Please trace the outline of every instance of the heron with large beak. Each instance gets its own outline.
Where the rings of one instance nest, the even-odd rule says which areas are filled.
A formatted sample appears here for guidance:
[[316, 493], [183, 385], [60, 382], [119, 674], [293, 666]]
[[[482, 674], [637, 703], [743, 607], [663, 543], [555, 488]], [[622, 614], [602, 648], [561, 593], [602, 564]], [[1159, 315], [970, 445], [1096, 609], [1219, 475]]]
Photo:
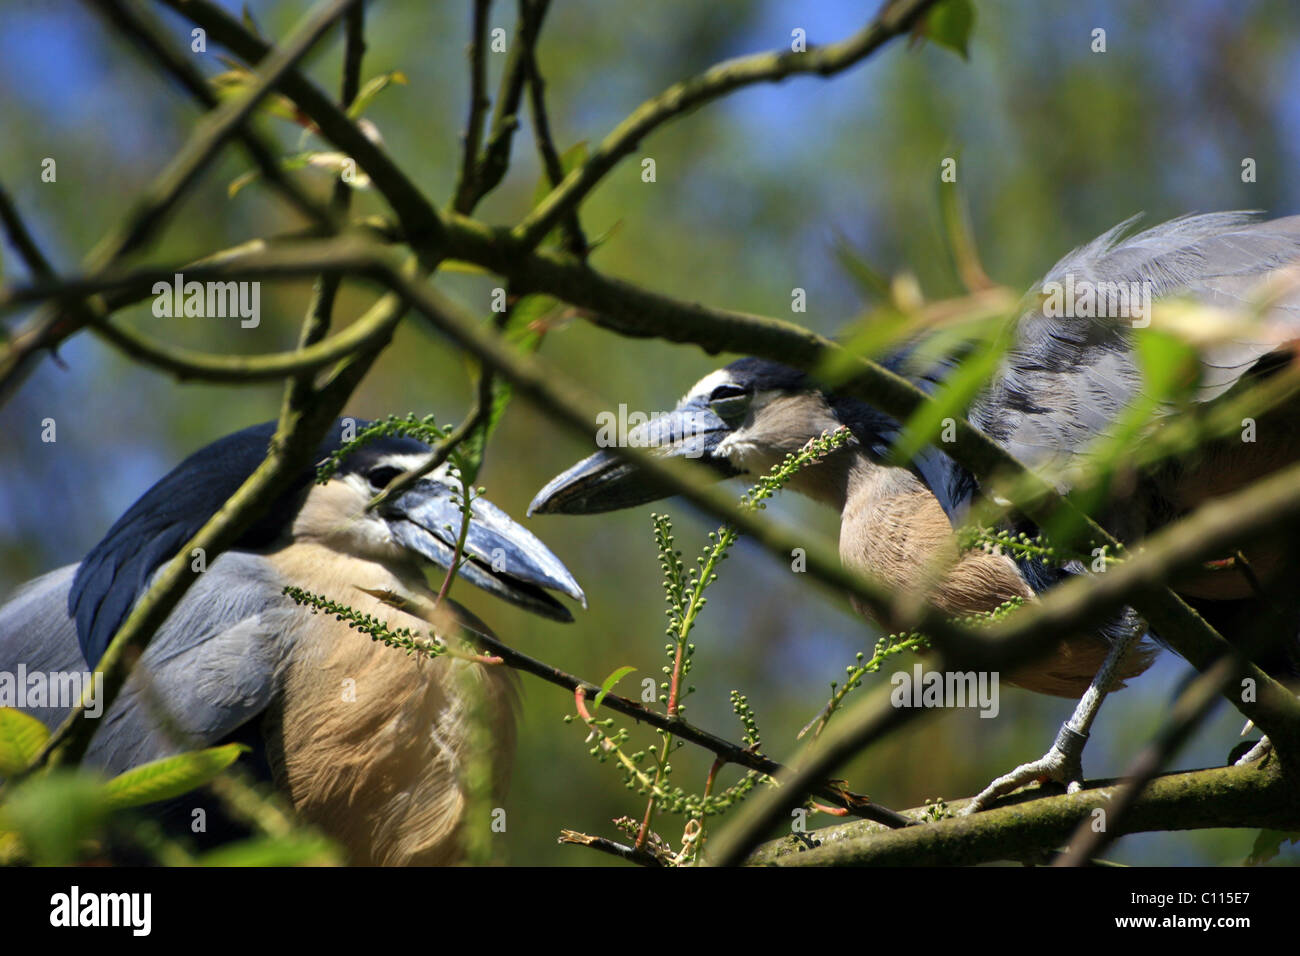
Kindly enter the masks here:
[[[455, 638], [457, 627], [491, 633], [471, 612], [446, 598], [428, 615], [407, 609], [431, 608], [438, 599], [425, 571], [443, 572], [453, 563], [462, 521], [458, 484], [441, 468], [370, 510], [368, 503], [398, 475], [422, 463], [431, 450], [419, 441], [388, 436], [352, 450], [326, 484], [316, 484], [310, 467], [240, 540], [208, 565], [157, 632], [92, 740], [84, 762], [112, 774], [190, 748], [239, 740], [253, 748], [251, 766], [275, 784], [302, 816], [339, 842], [357, 864], [441, 864], [459, 860], [467, 826], [491, 826], [491, 819], [466, 819], [468, 792], [464, 774], [478, 720], [488, 728], [495, 800], [499, 800], [514, 751], [515, 687], [511, 672], [460, 657], [412, 658], [371, 641], [334, 617], [301, 607], [283, 592], [288, 585], [313, 592], [378, 618], [391, 628]], [[156, 572], [206, 523], [262, 461], [275, 428], [272, 422], [231, 434], [196, 452], [141, 496], [80, 563], [53, 571], [24, 585], [0, 610], [0, 671], [49, 675], [92, 669]], [[543, 543], [484, 498], [475, 498], [457, 577], [546, 619], [570, 622], [571, 614], [548, 590], [586, 603], [577, 581]], [[165, 808], [171, 817], [224, 819], [220, 803], [197, 791]], [[24, 708], [52, 728], [76, 701], [36, 700]], [[342, 419], [318, 451], [320, 461], [342, 447]]]
[[[1087, 572], [1077, 561], [1055, 566], [978, 549], [959, 552], [954, 531], [981, 490], [977, 480], [934, 445], [903, 466], [892, 464], [887, 456], [901, 429], [898, 422], [860, 401], [833, 393], [795, 368], [747, 357], [709, 374], [691, 388], [672, 413], [655, 417], [628, 435], [629, 444], [648, 444], [660, 455], [699, 458], [721, 475], [759, 475], [824, 431], [848, 425], [853, 441], [798, 475], [791, 487], [837, 510], [841, 516], [839, 550], [842, 561], [898, 592], [914, 591], [940, 565], [948, 571], [926, 588], [929, 601], [953, 615], [992, 611], [1013, 598], [1029, 601], [1066, 578]], [[1015, 321], [1013, 347], [970, 411], [971, 422], [1025, 464], [1061, 475], [1063, 466], [1081, 462], [1141, 394], [1144, 379], [1135, 353], [1144, 325], [1094, 308], [1086, 314], [1048, 314], [1042, 297]], [[1044, 287], [1147, 288], [1156, 300], [1177, 295], [1209, 306], [1239, 307], [1279, 273], [1300, 261], [1300, 217], [1264, 222], [1236, 212], [1181, 218], [1128, 237], [1126, 222], [1064, 258], [1045, 278]], [[1105, 693], [1148, 668], [1157, 650], [1133, 612], [1126, 611], [1096, 631], [1064, 635], [1050, 654], [1002, 679], [1037, 692], [1082, 699], [1048, 754], [993, 782], [971, 805], [974, 810], [1033, 780], [1056, 780], [1076, 789], [1082, 777], [1080, 754]], [[1259, 440], [1245, 445], [1234, 436], [1143, 473], [1133, 494], [1112, 504], [1104, 520], [1112, 531], [1129, 544], [1214, 497], [1231, 492], [1300, 458], [1300, 411], [1292, 403], [1261, 420]], [[1273, 374], [1287, 362], [1300, 332], [1300, 294], [1292, 290], [1272, 300], [1252, 334], [1239, 334], [1204, 348], [1194, 402], [1207, 402]], [[555, 477], [534, 498], [529, 514], [602, 512], [647, 503], [668, 493], [610, 450], [602, 450]], [[1213, 572], [1178, 581], [1175, 588], [1232, 639], [1244, 625], [1260, 619], [1260, 596], [1246, 576]], [[1264, 662], [1274, 672], [1296, 673], [1300, 602], [1292, 602], [1285, 645]], [[917, 370], [907, 347], [884, 363], [931, 391], [951, 364]], [[1277, 551], [1246, 549], [1257, 575], [1273, 582], [1287, 571]], [[1166, 404], [1158, 413], [1166, 420], [1176, 409]]]

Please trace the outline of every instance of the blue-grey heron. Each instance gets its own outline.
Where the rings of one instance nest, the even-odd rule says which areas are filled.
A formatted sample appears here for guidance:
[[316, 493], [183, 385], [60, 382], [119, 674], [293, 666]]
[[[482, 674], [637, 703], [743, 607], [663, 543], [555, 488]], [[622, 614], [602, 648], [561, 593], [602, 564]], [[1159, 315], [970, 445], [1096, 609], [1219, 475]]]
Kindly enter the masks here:
[[[1179, 218], [1130, 236], [1127, 222], [1071, 253], [1048, 272], [1041, 294], [1015, 321], [1012, 346], [969, 412], [970, 422], [1024, 463], [1069, 488], [1068, 466], [1080, 463], [1141, 396], [1143, 376], [1136, 351], [1150, 312], [1120, 314], [1121, 292], [1157, 300], [1177, 296], [1211, 307], [1241, 309], [1271, 280], [1277, 284], [1257, 323], [1205, 343], [1192, 401], [1203, 404], [1275, 372], [1288, 361], [1300, 332], [1300, 283], [1283, 279], [1300, 260], [1300, 216], [1265, 222], [1237, 212]], [[973, 476], [945, 454], [939, 441], [902, 468], [890, 464], [887, 455], [900, 430], [897, 421], [859, 401], [820, 387], [806, 374], [775, 362], [745, 357], [702, 378], [669, 414], [655, 417], [628, 435], [629, 443], [648, 445], [663, 455], [701, 458], [722, 474], [759, 474], [827, 429], [848, 425], [854, 441], [799, 477], [792, 487], [840, 511], [840, 559], [900, 592], [914, 589], [939, 559], [949, 570], [928, 588], [931, 602], [954, 614], [993, 610], [1010, 599], [1028, 599], [1085, 570], [1077, 561], [1054, 566], [979, 549], [958, 553], [954, 529], [982, 489]], [[1146, 669], [1157, 650], [1131, 611], [1098, 631], [1064, 636], [1052, 655], [1005, 678], [1019, 687], [1082, 700], [1048, 755], [996, 781], [971, 804], [975, 808], [1034, 779], [1054, 779], [1076, 787], [1081, 776], [1079, 755], [1101, 700], [1109, 690]], [[1233, 436], [1141, 473], [1129, 494], [1110, 503], [1104, 523], [1129, 543], [1217, 496], [1300, 459], [1300, 418], [1294, 402], [1268, 416], [1248, 444]], [[559, 474], [538, 493], [530, 513], [592, 513], [633, 506], [662, 497], [665, 491], [606, 449]], [[1246, 575], [1213, 572], [1177, 581], [1177, 590], [1220, 627], [1254, 616], [1258, 597]], [[931, 391], [952, 363], [921, 370], [909, 362], [913, 341], [885, 362]], [[1279, 553], [1246, 548], [1250, 564], [1265, 578], [1277, 576]], [[1288, 624], [1288, 641], [1271, 665], [1296, 673], [1295, 620]], [[1093, 296], [1087, 306], [1054, 311], [1050, 296], [1062, 289]], [[1176, 413], [1168, 402], [1156, 410], [1157, 422]]]
[[[367, 505], [394, 477], [426, 460], [430, 448], [413, 439], [385, 436], [350, 451], [328, 483], [316, 484], [310, 467], [239, 541], [209, 564], [158, 631], [92, 740], [85, 762], [111, 774], [192, 747], [238, 739], [254, 747], [254, 760], [301, 815], [344, 846], [352, 862], [366, 864], [446, 863], [458, 859], [466, 805], [465, 769], [474, 718], [486, 726], [498, 792], [513, 754], [515, 686], [510, 671], [457, 658], [412, 658], [372, 642], [328, 614], [315, 614], [282, 593], [290, 585], [328, 597], [423, 637], [435, 623], [378, 596], [403, 596], [426, 608], [435, 598], [424, 569], [450, 567], [461, 526], [458, 485], [442, 467], [370, 510]], [[94, 665], [156, 572], [194, 535], [262, 461], [274, 430], [273, 422], [236, 432], [197, 451], [141, 496], [80, 563], [58, 569], [24, 585], [0, 610], [0, 671], [39, 674], [81, 672]], [[546, 589], [586, 602], [576, 580], [544, 544], [484, 498], [474, 497], [458, 576], [498, 597], [552, 620], [570, 621], [571, 614]], [[437, 607], [454, 625], [487, 631], [470, 612], [447, 599]], [[49, 699], [27, 709], [52, 728], [68, 713]], [[318, 451], [321, 460], [342, 447], [342, 419]], [[186, 809], [220, 809], [197, 792], [182, 799]]]

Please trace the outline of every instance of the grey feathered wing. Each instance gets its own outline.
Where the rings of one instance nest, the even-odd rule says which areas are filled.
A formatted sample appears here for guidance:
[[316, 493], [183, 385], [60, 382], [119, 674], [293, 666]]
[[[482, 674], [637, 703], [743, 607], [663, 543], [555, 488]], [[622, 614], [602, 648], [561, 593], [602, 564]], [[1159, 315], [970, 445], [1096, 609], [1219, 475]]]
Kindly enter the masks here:
[[[1106, 432], [1143, 386], [1134, 354], [1134, 337], [1144, 333], [1128, 319], [1047, 316], [1040, 306], [1025, 312], [1016, 323], [1013, 345], [989, 387], [972, 406], [970, 420], [1029, 467], [1052, 469], [1063, 467]], [[1242, 307], [1269, 273], [1300, 261], [1300, 215], [1261, 223], [1249, 213], [1230, 212], [1182, 217], [1124, 238], [1133, 220], [1123, 223], [1060, 260], [1043, 281], [1062, 283], [1071, 275], [1074, 283], [1150, 283], [1152, 298], [1176, 295], [1224, 308]], [[1202, 379], [1195, 400], [1207, 401], [1225, 393], [1286, 337], [1300, 338], [1300, 294], [1294, 292], [1279, 299], [1262, 318], [1260, 334], [1214, 344], [1202, 351]]]
[[[182, 750], [215, 744], [263, 712], [272, 699], [302, 618], [301, 612], [279, 594], [283, 584], [266, 558], [245, 552], [226, 552], [201, 575], [157, 633], [123, 692], [102, 719], [104, 724], [96, 734], [85, 761], [112, 774]], [[28, 672], [86, 671], [88, 666], [79, 647], [75, 622], [69, 615], [67, 598], [77, 566], [69, 565], [27, 583], [0, 610], [0, 671], [16, 672], [20, 661]], [[26, 708], [34, 716], [53, 728], [68, 714], [65, 708]]]

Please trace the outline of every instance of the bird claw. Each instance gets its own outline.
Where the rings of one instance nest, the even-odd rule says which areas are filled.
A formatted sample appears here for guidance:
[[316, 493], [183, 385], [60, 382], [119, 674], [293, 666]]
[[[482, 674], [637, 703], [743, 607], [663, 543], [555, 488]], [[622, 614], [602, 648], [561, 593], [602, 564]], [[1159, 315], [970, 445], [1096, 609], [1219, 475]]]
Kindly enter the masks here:
[[996, 779], [959, 811], [959, 815], [970, 815], [988, 808], [996, 799], [1031, 783], [1053, 781], [1065, 785], [1068, 794], [1080, 791], [1083, 778], [1081, 756], [1088, 735], [1079, 733], [1067, 725], [1063, 725], [1051, 749], [1040, 759], [1021, 765], [1009, 773]]
[[1234, 762], [1233, 766], [1239, 767], [1257, 760], [1271, 753], [1272, 749], [1272, 744], [1268, 737], [1264, 736], [1245, 754]]

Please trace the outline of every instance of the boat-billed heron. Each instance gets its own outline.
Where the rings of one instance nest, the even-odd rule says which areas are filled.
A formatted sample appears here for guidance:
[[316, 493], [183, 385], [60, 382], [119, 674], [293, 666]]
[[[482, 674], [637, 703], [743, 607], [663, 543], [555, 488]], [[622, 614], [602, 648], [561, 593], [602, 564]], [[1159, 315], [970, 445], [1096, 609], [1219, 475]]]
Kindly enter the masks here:
[[[252, 765], [275, 784], [301, 816], [341, 843], [357, 864], [440, 864], [458, 860], [466, 805], [465, 767], [475, 719], [487, 726], [496, 789], [501, 789], [513, 754], [515, 687], [510, 671], [455, 657], [411, 657], [372, 641], [332, 616], [299, 606], [282, 592], [287, 585], [320, 594], [420, 636], [430, 633], [431, 621], [392, 606], [394, 593], [423, 608], [435, 599], [424, 570], [449, 568], [462, 525], [457, 483], [441, 468], [371, 510], [366, 504], [396, 476], [427, 459], [429, 448], [412, 439], [387, 436], [347, 453], [327, 484], [318, 484], [310, 467], [240, 540], [206, 567], [156, 634], [90, 744], [85, 763], [112, 774], [185, 749], [236, 740], [252, 746]], [[79, 672], [94, 664], [156, 572], [194, 535], [262, 461], [274, 430], [273, 422], [231, 434], [194, 453], [135, 502], [79, 564], [62, 567], [24, 585], [0, 611], [0, 670], [28, 675]], [[537, 538], [483, 498], [474, 498], [458, 576], [492, 594], [551, 620], [571, 621], [570, 613], [547, 588], [584, 602], [583, 592], [567, 569]], [[195, 808], [223, 820], [218, 803], [196, 791], [167, 809], [188, 824]], [[52, 728], [66, 716], [68, 701], [37, 700], [28, 710]], [[487, 631], [469, 611], [446, 599], [437, 607], [457, 625]], [[321, 461], [341, 447], [342, 419], [319, 450]]]
[[[760, 474], [825, 430], [847, 425], [854, 436], [848, 445], [799, 475], [791, 486], [841, 512], [839, 550], [842, 561], [899, 591], [915, 589], [939, 558], [949, 569], [928, 590], [931, 602], [954, 615], [992, 610], [1012, 598], [1029, 599], [1084, 569], [1077, 561], [1054, 566], [977, 548], [959, 554], [954, 531], [980, 489], [978, 481], [945, 454], [939, 441], [904, 467], [889, 465], [885, 455], [900, 432], [899, 422], [859, 401], [819, 388], [804, 373], [774, 362], [745, 357], [699, 380], [670, 414], [654, 417], [626, 437], [663, 455], [701, 458], [724, 475]], [[969, 411], [970, 422], [1024, 463], [1048, 474], [1064, 489], [1064, 466], [1081, 461], [1142, 393], [1143, 377], [1136, 349], [1151, 315], [1117, 315], [1115, 289], [1146, 291], [1153, 300], [1176, 295], [1212, 306], [1241, 307], [1268, 280], [1300, 260], [1300, 216], [1264, 222], [1243, 213], [1221, 213], [1180, 218], [1131, 236], [1125, 223], [1070, 254], [1052, 269], [1033, 303], [1015, 321], [1012, 347]], [[1131, 610], [1098, 631], [1065, 636], [1048, 657], [1003, 679], [1031, 690], [1082, 700], [1048, 755], [996, 780], [972, 805], [977, 808], [1033, 779], [1055, 779], [1076, 788], [1081, 776], [1079, 755], [1101, 699], [1110, 688], [1147, 669], [1157, 649]], [[1254, 442], [1235, 435], [1148, 470], [1110, 506], [1102, 522], [1129, 544], [1209, 500], [1300, 458], [1300, 413], [1293, 402], [1259, 422]], [[1277, 294], [1252, 331], [1205, 347], [1193, 401], [1205, 402], [1278, 370], [1300, 338], [1300, 295], [1294, 282]], [[529, 512], [577, 514], [625, 508], [662, 497], [665, 492], [609, 450], [602, 450], [554, 478], [536, 495]], [[1177, 581], [1177, 590], [1231, 638], [1244, 622], [1258, 621], [1257, 595], [1247, 574], [1217, 572]], [[953, 362], [918, 371], [910, 361], [915, 340], [885, 362], [930, 392]], [[1088, 308], [1053, 312], [1047, 291], [1089, 286], [1097, 297]], [[1279, 554], [1245, 549], [1256, 573], [1277, 576]], [[1265, 665], [1294, 674], [1297, 659], [1294, 639]], [[1298, 601], [1284, 633], [1295, 636]], [[1157, 415], [1172, 416], [1176, 408], [1165, 404]]]

